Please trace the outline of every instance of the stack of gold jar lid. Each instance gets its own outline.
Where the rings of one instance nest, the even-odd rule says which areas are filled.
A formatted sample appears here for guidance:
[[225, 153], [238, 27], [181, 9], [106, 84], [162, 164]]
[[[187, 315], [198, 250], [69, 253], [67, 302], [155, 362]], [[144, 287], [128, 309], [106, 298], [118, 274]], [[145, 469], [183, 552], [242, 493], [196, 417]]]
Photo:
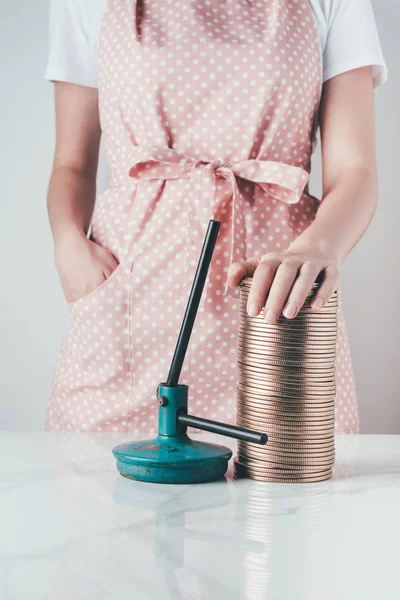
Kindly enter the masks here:
[[336, 290], [321, 310], [311, 309], [311, 303], [319, 284], [315, 283], [301, 309], [293, 319], [288, 319], [281, 315], [275, 323], [271, 324], [264, 319], [264, 309], [256, 317], [250, 317], [247, 312], [248, 295], [253, 278], [244, 278], [240, 284], [240, 321], [237, 346], [238, 378], [236, 392], [238, 425], [267, 433], [269, 441], [264, 446], [238, 440], [238, 451], [234, 461], [235, 477], [244, 477], [265, 481], [288, 482], [303, 482], [322, 481], [331, 477], [335, 456], [334, 430], [335, 366], [338, 296]]

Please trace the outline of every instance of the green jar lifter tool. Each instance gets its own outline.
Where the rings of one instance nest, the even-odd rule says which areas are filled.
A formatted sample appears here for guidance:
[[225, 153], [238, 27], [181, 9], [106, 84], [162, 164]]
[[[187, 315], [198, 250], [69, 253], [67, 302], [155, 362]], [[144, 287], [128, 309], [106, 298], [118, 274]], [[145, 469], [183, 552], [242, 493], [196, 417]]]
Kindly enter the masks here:
[[124, 443], [113, 448], [112, 452], [116, 459], [117, 468], [122, 476], [143, 482], [181, 484], [208, 482], [220, 479], [225, 475], [232, 452], [228, 447], [193, 440], [186, 434], [188, 426], [253, 443], [265, 445], [268, 438], [266, 434], [188, 414], [188, 386], [178, 383], [179, 378], [212, 256], [220, 225], [219, 221], [211, 219], [209, 223], [173, 357], [167, 380], [157, 386], [158, 410], [158, 435], [152, 439]]

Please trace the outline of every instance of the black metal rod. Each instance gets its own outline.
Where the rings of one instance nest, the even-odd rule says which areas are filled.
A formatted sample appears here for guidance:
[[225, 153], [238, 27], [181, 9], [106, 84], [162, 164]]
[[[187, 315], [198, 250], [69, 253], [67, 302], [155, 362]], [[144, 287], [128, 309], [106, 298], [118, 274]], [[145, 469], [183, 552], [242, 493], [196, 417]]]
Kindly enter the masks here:
[[188, 344], [197, 312], [212, 256], [220, 225], [218, 220], [210, 219], [198, 264], [184, 316], [167, 380], [166, 385], [171, 387], [177, 385], [187, 349]]
[[263, 445], [267, 444], [268, 437], [266, 433], [257, 432], [237, 426], [231, 425], [216, 421], [214, 421], [191, 415], [180, 413], [177, 417], [178, 422], [183, 425], [192, 427], [245, 441]]

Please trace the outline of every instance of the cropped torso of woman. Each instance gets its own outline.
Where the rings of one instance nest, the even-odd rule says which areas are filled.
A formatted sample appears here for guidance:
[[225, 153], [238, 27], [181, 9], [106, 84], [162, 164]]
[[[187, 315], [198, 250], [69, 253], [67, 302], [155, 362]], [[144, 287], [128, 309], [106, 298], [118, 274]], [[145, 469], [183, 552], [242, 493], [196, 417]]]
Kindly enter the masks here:
[[[254, 277], [247, 307], [250, 314], [258, 314], [264, 305], [266, 318], [273, 323], [282, 312], [287, 319], [295, 317], [317, 276], [323, 276], [316, 305], [327, 302], [339, 285], [341, 264], [365, 231], [375, 211], [377, 199], [373, 117], [373, 92], [388, 76], [370, 4], [368, 0], [276, 0], [253, 2], [245, 0], [194, 2], [102, 0], [52, 0], [49, 56], [45, 78], [55, 82], [57, 141], [48, 195], [49, 216], [54, 238], [55, 261], [72, 319], [59, 355], [50, 394], [46, 430], [155, 432], [156, 428], [155, 389], [164, 379], [174, 348], [201, 245], [210, 218], [221, 220], [221, 229], [180, 381], [188, 384], [197, 415], [235, 423], [236, 337], [238, 322], [238, 284], [245, 275]], [[358, 408], [345, 319], [339, 292], [335, 422], [336, 430], [350, 433], [359, 431]], [[323, 190], [321, 200], [310, 194], [308, 182], [318, 126], [322, 132]], [[111, 176], [109, 187], [95, 200], [99, 142], [103, 134]]]

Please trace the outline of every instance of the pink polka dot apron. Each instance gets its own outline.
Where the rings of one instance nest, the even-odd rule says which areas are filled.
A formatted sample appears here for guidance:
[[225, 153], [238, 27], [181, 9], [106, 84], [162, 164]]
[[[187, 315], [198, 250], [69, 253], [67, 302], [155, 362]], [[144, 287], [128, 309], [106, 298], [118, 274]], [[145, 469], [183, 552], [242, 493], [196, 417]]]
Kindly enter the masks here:
[[[236, 423], [235, 393], [237, 377], [236, 346], [239, 311], [239, 290], [226, 287], [226, 277], [230, 262], [285, 249], [315, 218], [319, 201], [307, 191], [313, 135], [321, 90], [321, 61], [317, 30], [308, 0], [229, 1], [153, 0], [149, 2], [109, 0], [102, 22], [99, 47], [99, 109], [111, 176], [110, 185], [96, 201], [91, 227], [91, 240], [109, 249], [120, 263], [110, 276], [92, 292], [69, 304], [71, 319], [59, 354], [49, 400], [46, 429], [61, 431], [123, 431], [144, 434], [157, 431], [156, 386], [166, 378], [210, 217], [222, 223], [180, 380], [189, 386], [190, 410], [199, 416]], [[336, 371], [336, 431], [358, 432], [358, 410], [346, 326], [339, 288], [339, 324]]]

